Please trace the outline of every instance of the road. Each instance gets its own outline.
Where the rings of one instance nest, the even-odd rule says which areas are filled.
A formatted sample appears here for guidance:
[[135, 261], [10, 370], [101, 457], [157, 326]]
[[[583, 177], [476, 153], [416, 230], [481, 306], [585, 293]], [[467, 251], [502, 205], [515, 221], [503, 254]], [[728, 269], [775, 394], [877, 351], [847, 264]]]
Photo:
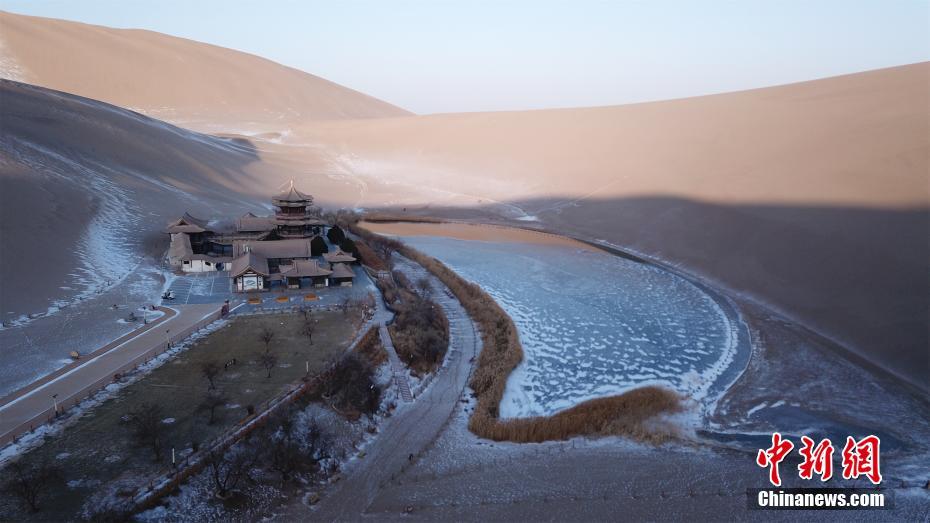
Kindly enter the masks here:
[[54, 416], [56, 405], [61, 411], [72, 406], [112, 381], [114, 374], [126, 372], [155, 354], [164, 351], [168, 340], [174, 342], [185, 337], [204, 322], [219, 315], [220, 304], [200, 304], [196, 305], [173, 305], [171, 316], [150, 328], [128, 334], [96, 350], [79, 364], [51, 375], [3, 399], [4, 403], [0, 407], [0, 445], [6, 444], [14, 438], [46, 422]]
[[[317, 519], [330, 520], [358, 519], [377, 496], [380, 490], [414, 463], [429, 447], [449, 422], [466, 386], [471, 368], [471, 359], [478, 353], [479, 339], [473, 323], [459, 302], [446, 292], [446, 288], [434, 277], [428, 276], [433, 287], [435, 299], [444, 309], [450, 324], [450, 347], [444, 364], [438, 371], [429, 387], [412, 404], [401, 404], [392, 417], [384, 422], [380, 433], [368, 447], [364, 458], [350, 462], [343, 474], [346, 479], [333, 485], [316, 507], [311, 508], [297, 502], [288, 508], [287, 520]], [[428, 275], [423, 268], [401, 261], [398, 265], [413, 281]]]

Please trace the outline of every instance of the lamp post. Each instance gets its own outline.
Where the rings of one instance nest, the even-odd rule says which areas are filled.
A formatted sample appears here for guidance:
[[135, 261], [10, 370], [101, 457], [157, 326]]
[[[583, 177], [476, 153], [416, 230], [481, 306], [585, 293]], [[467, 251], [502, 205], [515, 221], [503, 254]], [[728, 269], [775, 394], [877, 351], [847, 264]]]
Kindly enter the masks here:
[[171, 345], [170, 344], [170, 339], [169, 337], [170, 329], [167, 329], [165, 330], [166, 334], [166, 349], [170, 349]]

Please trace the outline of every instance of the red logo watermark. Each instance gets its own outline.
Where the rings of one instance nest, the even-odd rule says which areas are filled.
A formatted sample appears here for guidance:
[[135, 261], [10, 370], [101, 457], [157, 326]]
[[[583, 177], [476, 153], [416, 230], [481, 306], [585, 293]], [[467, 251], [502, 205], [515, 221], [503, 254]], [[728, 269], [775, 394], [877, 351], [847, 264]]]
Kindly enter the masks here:
[[[841, 455], [842, 475], [843, 479], [855, 479], [863, 475], [876, 485], [883, 479], [880, 470], [880, 440], [878, 436], [870, 435], [858, 440], [848, 436]], [[797, 466], [800, 479], [812, 480], [815, 473], [823, 483], [833, 477], [833, 461], [834, 447], [830, 439], [826, 438], [815, 444], [814, 440], [806, 436], [801, 436], [802, 447], [798, 450], [804, 460]], [[781, 486], [781, 477], [779, 473], [779, 465], [790, 453], [794, 448], [795, 444], [776, 431], [772, 436], [772, 445], [766, 449], [759, 449], [756, 459], [757, 466], [769, 469], [769, 482], [775, 486]]]

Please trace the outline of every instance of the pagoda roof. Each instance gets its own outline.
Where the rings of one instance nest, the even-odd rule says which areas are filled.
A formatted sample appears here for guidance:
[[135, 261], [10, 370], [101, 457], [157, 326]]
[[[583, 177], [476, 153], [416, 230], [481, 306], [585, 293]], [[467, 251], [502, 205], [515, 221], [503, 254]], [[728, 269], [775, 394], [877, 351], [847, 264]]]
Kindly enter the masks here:
[[305, 203], [312, 203], [313, 199], [311, 195], [304, 194], [295, 188], [293, 180], [291, 180], [288, 189], [272, 198], [273, 202]]

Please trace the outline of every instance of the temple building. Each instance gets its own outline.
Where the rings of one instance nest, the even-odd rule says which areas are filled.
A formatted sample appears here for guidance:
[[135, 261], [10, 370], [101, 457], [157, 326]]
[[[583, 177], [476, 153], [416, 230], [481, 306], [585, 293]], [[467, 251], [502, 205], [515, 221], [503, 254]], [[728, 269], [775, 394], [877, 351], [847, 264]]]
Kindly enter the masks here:
[[171, 266], [184, 272], [228, 271], [235, 290], [240, 292], [263, 291], [276, 287], [293, 289], [302, 287], [351, 286], [355, 275], [350, 265], [356, 261], [355, 257], [337, 248], [331, 253], [324, 235], [328, 226], [320, 217], [318, 210], [313, 207], [313, 197], [297, 190], [292, 182], [287, 190], [271, 199], [276, 210], [273, 216], [260, 216], [250, 213], [240, 216], [231, 228], [195, 217], [187, 213], [168, 225], [165, 231], [170, 237], [168, 260]]
[[324, 222], [311, 213], [313, 200], [312, 196], [303, 194], [295, 188], [292, 180], [289, 190], [272, 198], [272, 203], [277, 209], [275, 213], [273, 223], [277, 226], [276, 233], [282, 238], [307, 238], [323, 234]]

